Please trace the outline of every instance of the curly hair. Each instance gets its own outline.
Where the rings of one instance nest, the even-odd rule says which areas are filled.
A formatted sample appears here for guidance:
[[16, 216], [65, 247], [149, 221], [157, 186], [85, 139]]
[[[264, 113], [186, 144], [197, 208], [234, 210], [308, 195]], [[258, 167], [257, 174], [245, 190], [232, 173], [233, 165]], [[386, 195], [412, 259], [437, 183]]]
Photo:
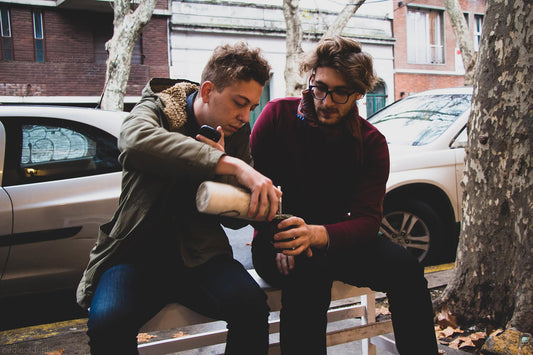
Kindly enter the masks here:
[[263, 86], [269, 80], [271, 68], [267, 60], [263, 57], [259, 48], [249, 48], [245, 42], [238, 42], [232, 45], [228, 44], [218, 46], [214, 49], [213, 54], [204, 68], [201, 78], [201, 82], [210, 81], [214, 84], [218, 91], [222, 91], [226, 87], [231, 85], [236, 81], [245, 81], [254, 80]]
[[357, 41], [339, 36], [335, 36], [321, 40], [315, 49], [305, 55], [300, 65], [300, 73], [310, 73], [319, 67], [331, 67], [340, 73], [348, 83], [352, 83], [355, 90], [362, 94], [372, 90], [378, 81], [377, 76], [373, 67], [373, 60], [370, 54], [362, 51], [361, 46]]

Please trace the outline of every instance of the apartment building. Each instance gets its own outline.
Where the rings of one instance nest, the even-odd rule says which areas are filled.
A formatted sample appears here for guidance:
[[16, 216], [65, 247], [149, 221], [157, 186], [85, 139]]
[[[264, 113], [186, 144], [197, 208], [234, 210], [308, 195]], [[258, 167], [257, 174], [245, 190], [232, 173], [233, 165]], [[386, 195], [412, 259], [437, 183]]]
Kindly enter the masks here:
[[[411, 93], [437, 88], [464, 86], [464, 67], [459, 49], [449, 16], [444, 7], [444, 0], [393, 0], [393, 22], [395, 43], [394, 50], [394, 73], [395, 100]], [[477, 52], [481, 35], [483, 19], [485, 8], [485, 0], [459, 0], [460, 5], [469, 26], [470, 35], [474, 42], [474, 48]]]
[[[271, 99], [285, 96], [285, 84], [284, 75], [286, 50], [285, 39], [286, 29], [281, 0], [227, 0], [173, 0], [172, 5], [172, 17], [170, 23], [170, 72], [172, 77], [178, 77], [198, 81], [203, 67], [214, 48], [221, 43], [232, 43], [243, 40], [252, 46], [262, 48], [266, 57], [272, 66], [271, 80], [263, 92], [262, 104]], [[376, 71], [380, 79], [379, 87], [360, 101], [360, 114], [366, 116], [394, 100], [394, 78], [393, 55], [394, 39], [392, 33], [392, 1], [388, 1], [369, 1], [360, 7], [344, 29], [342, 35], [356, 39], [362, 44], [364, 50], [370, 53], [374, 58]], [[346, 2], [334, 0], [301, 0], [300, 5], [302, 25], [304, 32], [303, 50], [307, 50], [316, 44], [330, 24], [334, 21]], [[251, 116], [252, 124], [260, 111], [260, 107]]]
[[[105, 49], [105, 42], [112, 37], [113, 29], [113, 15], [112, 0], [0, 0], [0, 102], [9, 103], [40, 103], [77, 104], [83, 106], [95, 106], [104, 88], [107, 56]], [[170, 0], [158, 0], [153, 17], [143, 30], [136, 44], [133, 56], [126, 102], [131, 105], [141, 93], [142, 88], [151, 77], [169, 77], [168, 26], [170, 18]]]

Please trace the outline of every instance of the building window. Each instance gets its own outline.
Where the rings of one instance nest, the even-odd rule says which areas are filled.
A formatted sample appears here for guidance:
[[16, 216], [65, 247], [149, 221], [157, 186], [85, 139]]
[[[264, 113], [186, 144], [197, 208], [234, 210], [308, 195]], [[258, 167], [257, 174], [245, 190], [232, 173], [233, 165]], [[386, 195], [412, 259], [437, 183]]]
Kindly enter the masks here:
[[135, 43], [134, 48], [132, 53], [131, 64], [143, 64], [144, 62], [144, 58], [142, 44], [142, 34], [140, 34], [137, 39]]
[[9, 61], [13, 60], [13, 56], [12, 39], [11, 32], [10, 15], [8, 9], [4, 8], [0, 8], [0, 34], [1, 38], [0, 49], [1, 49], [0, 60]]
[[414, 64], [444, 64], [444, 38], [443, 11], [414, 8], [408, 8], [407, 21], [407, 36], [408, 62]]
[[[94, 33], [94, 47], [95, 63], [100, 64], [105, 64], [107, 61], [108, 54], [105, 48], [105, 44], [111, 38], [111, 34], [103, 33]], [[142, 49], [142, 34], [137, 39], [134, 46], [131, 59], [131, 64], [143, 64], [144, 60], [144, 57]]]
[[484, 15], [474, 15], [474, 24], [475, 22], [474, 31], [474, 49], [476, 52], [479, 50], [480, 40], [481, 42], [482, 27]]
[[38, 62], [44, 62], [45, 58], [44, 53], [44, 33], [43, 28], [42, 11], [38, 10], [33, 11], [33, 18], [34, 38], [35, 60]]

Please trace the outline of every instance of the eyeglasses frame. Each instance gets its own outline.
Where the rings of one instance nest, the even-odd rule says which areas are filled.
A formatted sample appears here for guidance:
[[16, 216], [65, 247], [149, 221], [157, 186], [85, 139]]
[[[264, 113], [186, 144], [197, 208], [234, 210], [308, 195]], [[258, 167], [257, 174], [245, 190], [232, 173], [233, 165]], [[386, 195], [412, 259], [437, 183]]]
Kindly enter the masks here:
[[326, 93], [324, 97], [322, 98], [317, 98], [313, 92], [313, 88], [318, 87], [320, 86], [316, 85], [311, 85], [311, 80], [314, 76], [314, 73], [310, 76], [308, 84], [309, 90], [314, 99], [322, 101], [326, 99], [328, 94], [329, 94], [333, 102], [337, 103], [338, 104], [346, 104], [349, 100], [350, 96], [356, 93], [358, 93], [357, 89], [347, 95], [346, 101], [342, 102], [338, 102], [334, 99], [333, 94], [336, 90], [332, 90], [326, 89]]

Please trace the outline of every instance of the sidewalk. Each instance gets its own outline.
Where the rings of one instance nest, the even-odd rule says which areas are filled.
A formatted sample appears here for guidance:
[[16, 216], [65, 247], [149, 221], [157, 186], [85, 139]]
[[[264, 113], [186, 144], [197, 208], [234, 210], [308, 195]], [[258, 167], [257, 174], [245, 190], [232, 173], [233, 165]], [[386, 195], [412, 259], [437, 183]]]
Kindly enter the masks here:
[[[68, 355], [73, 354], [89, 354], [88, 340], [86, 323], [87, 319], [83, 318], [75, 320], [55, 323], [4, 331], [0, 332], [0, 354], [47, 354], [47, 353]], [[440, 287], [447, 283], [453, 271], [453, 265], [447, 264], [425, 269], [430, 288]], [[360, 341], [351, 343], [339, 345], [328, 348], [328, 354], [334, 355], [339, 354], [352, 354], [357, 355], [361, 354]], [[224, 344], [221, 345], [178, 353], [182, 355], [205, 354], [223, 354]], [[178, 330], [174, 330], [149, 333], [159, 340], [171, 338]], [[439, 344], [439, 349], [444, 350], [446, 355], [463, 355], [468, 353], [463, 351], [451, 349]], [[378, 347], [377, 355], [388, 355], [395, 354], [394, 350], [390, 352]], [[188, 334], [194, 333], [196, 329], [179, 329]], [[215, 322], [213, 327], [224, 327], [224, 322]], [[389, 334], [385, 337], [393, 344], [393, 334]], [[384, 294], [379, 293], [375, 295], [377, 299], [385, 298]]]

